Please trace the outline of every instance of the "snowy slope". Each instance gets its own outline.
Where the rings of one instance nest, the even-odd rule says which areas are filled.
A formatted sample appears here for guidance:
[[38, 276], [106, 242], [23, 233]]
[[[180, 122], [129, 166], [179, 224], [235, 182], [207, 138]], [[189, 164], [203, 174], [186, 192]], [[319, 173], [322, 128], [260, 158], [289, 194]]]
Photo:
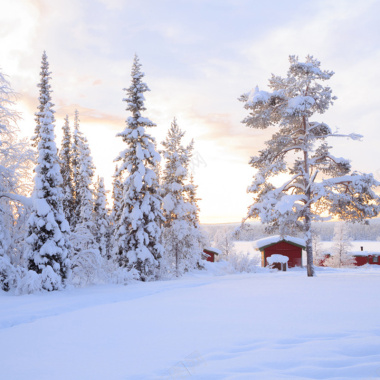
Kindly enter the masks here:
[[0, 379], [175, 379], [179, 378], [204, 379], [371, 379], [380, 378], [380, 301], [378, 294], [380, 283], [380, 270], [358, 268], [350, 270], [320, 269], [316, 278], [307, 278], [303, 269], [283, 272], [214, 276], [209, 273], [190, 276], [174, 281], [131, 284], [127, 286], [99, 286], [38, 295], [12, 296], [0, 292]]

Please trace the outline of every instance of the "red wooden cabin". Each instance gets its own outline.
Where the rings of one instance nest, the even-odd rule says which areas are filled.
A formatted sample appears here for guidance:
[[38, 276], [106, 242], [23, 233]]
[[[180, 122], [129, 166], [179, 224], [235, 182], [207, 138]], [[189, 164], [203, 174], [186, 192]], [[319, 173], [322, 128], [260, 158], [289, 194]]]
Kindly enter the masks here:
[[220, 255], [221, 253], [221, 251], [219, 249], [210, 247], [205, 247], [207, 248], [204, 248], [203, 252], [206, 260], [210, 262], [215, 262], [215, 255]]
[[[355, 261], [353, 265], [357, 266], [361, 266], [369, 264], [374, 265], [380, 265], [380, 252], [374, 252], [361, 251], [357, 252], [349, 252], [355, 259]], [[332, 255], [328, 253], [326, 253], [324, 257], [318, 264], [318, 266], [327, 266], [325, 263], [326, 259], [330, 257]]]
[[268, 265], [267, 258], [273, 254], [279, 254], [285, 256], [289, 258], [288, 265], [289, 268], [297, 266], [302, 267], [302, 251], [306, 246], [305, 241], [302, 239], [286, 236], [282, 238], [279, 236], [273, 236], [265, 239], [261, 239], [255, 242], [256, 248], [261, 251], [262, 266], [264, 267]]
[[355, 263], [356, 266], [360, 266], [368, 264], [380, 265], [380, 257], [379, 259], [380, 254], [379, 253], [361, 252], [360, 253], [352, 252], [352, 254], [355, 258], [356, 262]]

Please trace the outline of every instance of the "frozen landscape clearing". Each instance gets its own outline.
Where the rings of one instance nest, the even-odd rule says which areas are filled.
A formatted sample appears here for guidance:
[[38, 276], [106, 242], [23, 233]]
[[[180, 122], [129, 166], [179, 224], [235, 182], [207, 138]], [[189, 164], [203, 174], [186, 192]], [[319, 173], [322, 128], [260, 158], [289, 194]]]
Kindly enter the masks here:
[[178, 280], [88, 287], [57, 292], [18, 296], [0, 292], [0, 336], [1, 348], [0, 363], [1, 379], [184, 379], [380, 379], [380, 272], [379, 268], [319, 269], [315, 278], [307, 278], [305, 270], [291, 270], [287, 272], [262, 272], [254, 274], [223, 274], [223, 263], [209, 264], [210, 270], [186, 276]]

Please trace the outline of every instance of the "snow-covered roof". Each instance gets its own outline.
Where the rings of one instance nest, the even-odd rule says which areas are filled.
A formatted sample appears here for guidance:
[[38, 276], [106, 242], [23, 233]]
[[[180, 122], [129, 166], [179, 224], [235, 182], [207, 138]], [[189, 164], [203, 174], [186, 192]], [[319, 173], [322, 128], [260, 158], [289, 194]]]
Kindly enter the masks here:
[[306, 243], [304, 239], [289, 236], [285, 236], [281, 237], [280, 235], [277, 235], [273, 236], [257, 240], [253, 242], [253, 246], [257, 249], [261, 250], [263, 248], [277, 243], [283, 241], [303, 247], [306, 247]]
[[368, 255], [375, 256], [380, 256], [380, 252], [366, 251], [349, 251], [348, 254], [355, 256], [370, 256]]
[[222, 251], [220, 249], [213, 247], [205, 247], [204, 250], [212, 252], [218, 255], [222, 255]]
[[[380, 241], [351, 241], [351, 245], [348, 249], [350, 255], [359, 256], [370, 256], [368, 255], [376, 256], [380, 256]], [[332, 255], [334, 242], [330, 241], [322, 242], [322, 249], [323, 253]], [[362, 249], [363, 246], [363, 251]]]

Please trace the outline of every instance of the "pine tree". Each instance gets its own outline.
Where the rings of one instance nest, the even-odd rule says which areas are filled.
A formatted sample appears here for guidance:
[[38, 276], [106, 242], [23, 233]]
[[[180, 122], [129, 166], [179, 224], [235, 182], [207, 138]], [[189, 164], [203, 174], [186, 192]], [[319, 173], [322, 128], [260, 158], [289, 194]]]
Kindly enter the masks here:
[[73, 171], [72, 162], [72, 145], [68, 114], [66, 116], [64, 126], [62, 127], [63, 133], [63, 137], [60, 151], [59, 152], [60, 168], [63, 181], [62, 187], [63, 189], [63, 207], [67, 221], [71, 227], [71, 222], [72, 216], [75, 212], [74, 203]]
[[[109, 232], [110, 235], [109, 240], [110, 246], [112, 247], [116, 246], [116, 233], [117, 227], [120, 219], [121, 213], [120, 215], [123, 196], [123, 189], [122, 180], [118, 166], [116, 164], [115, 171], [113, 176], [112, 191], [112, 197], [113, 205], [111, 211], [110, 218], [110, 222], [111, 226]], [[108, 253], [112, 256], [114, 250], [110, 249]]]
[[48, 63], [46, 51], [44, 51], [42, 56], [41, 69], [40, 76], [41, 74], [41, 80], [37, 87], [39, 87], [39, 99], [38, 112], [35, 113], [36, 118], [35, 119], [36, 125], [35, 130], [35, 134], [32, 138], [33, 143], [33, 147], [37, 148], [39, 143], [40, 139], [41, 117], [42, 119], [44, 117], [45, 107], [48, 102], [50, 102], [51, 108], [55, 105], [51, 101], [51, 94], [52, 90], [49, 82], [51, 78], [51, 73], [49, 70], [49, 63]]
[[73, 230], [80, 219], [80, 209], [81, 201], [79, 188], [80, 178], [80, 161], [81, 143], [83, 139], [83, 135], [79, 128], [79, 114], [77, 110], [75, 110], [74, 123], [73, 139], [71, 151], [72, 151], [72, 165], [73, 187], [73, 192], [74, 196], [73, 203], [74, 209], [71, 218], [71, 224]]
[[75, 192], [77, 205], [76, 224], [74, 230], [77, 236], [77, 240], [82, 234], [82, 241], [80, 245], [76, 250], [78, 252], [84, 248], [98, 249], [95, 238], [93, 213], [94, 205], [94, 200], [92, 186], [92, 180], [95, 168], [93, 163], [89, 146], [87, 140], [78, 129], [78, 114], [76, 111], [76, 143], [75, 145], [77, 154], [76, 157], [77, 166], [75, 169], [76, 175]]
[[188, 178], [188, 169], [194, 142], [185, 147], [180, 143], [185, 133], [180, 130], [175, 119], [174, 119], [169, 130], [166, 140], [162, 142], [164, 148], [163, 155], [165, 159], [165, 165], [162, 178], [162, 185], [163, 207], [165, 220], [163, 233], [165, 250], [165, 261], [171, 266], [175, 267], [175, 272], [177, 276], [189, 270], [197, 267], [201, 259], [201, 235], [197, 221], [196, 216], [197, 211], [196, 206], [189, 201], [189, 190], [195, 196], [194, 187], [190, 185], [185, 185]]
[[132, 85], [126, 91], [128, 96], [124, 100], [127, 104], [127, 108], [132, 114], [126, 121], [127, 126], [124, 131], [118, 134], [127, 145], [126, 150], [120, 153], [116, 160], [121, 162], [119, 171], [121, 176], [125, 172], [129, 173], [123, 183], [123, 198], [121, 203], [120, 216], [116, 226], [115, 237], [115, 256], [120, 266], [130, 269], [135, 268], [138, 272], [142, 280], [148, 280], [155, 277], [159, 266], [159, 260], [162, 254], [161, 235], [160, 223], [162, 219], [161, 206], [161, 199], [158, 193], [158, 183], [155, 171], [160, 158], [155, 148], [155, 139], [145, 132], [147, 128], [156, 126], [153, 122], [141, 115], [146, 109], [144, 105], [144, 92], [150, 90], [142, 80], [144, 75], [141, 71], [141, 65], [137, 56], [135, 56], [132, 68]]
[[189, 213], [188, 217], [190, 221], [192, 221], [193, 225], [197, 228], [199, 228], [200, 224], [199, 217], [200, 207], [199, 209], [198, 201], [202, 199], [197, 197], [197, 193], [198, 185], [195, 185], [194, 180], [193, 173], [190, 172], [189, 184], [185, 186], [186, 196], [187, 201], [193, 206], [190, 210]]
[[113, 205], [111, 215], [111, 220], [113, 225], [116, 226], [120, 217], [120, 213], [122, 200], [123, 197], [122, 180], [120, 177], [120, 172], [118, 167], [116, 164], [115, 171], [113, 176], [112, 191], [112, 195]]
[[38, 163], [36, 169], [32, 214], [28, 222], [29, 228], [27, 241], [30, 246], [27, 253], [28, 269], [40, 274], [42, 288], [49, 291], [61, 289], [69, 274], [70, 262], [68, 258], [70, 246], [68, 238], [69, 232], [69, 226], [64, 214], [62, 204], [62, 178], [60, 170], [54, 133], [54, 116], [51, 105], [48, 101], [40, 118], [38, 142]]
[[[285, 78], [273, 75], [269, 82], [272, 92], [256, 90], [243, 95], [239, 100], [244, 102], [244, 107], [251, 113], [242, 121], [249, 127], [260, 129], [275, 128], [277, 130], [266, 144], [266, 148], [260, 151], [259, 155], [251, 158], [250, 165], [258, 171], [248, 191], [255, 196], [254, 203], [249, 209], [247, 218], [259, 218], [272, 229], [278, 228], [282, 236], [296, 229], [303, 232], [306, 242], [308, 276], [314, 276], [311, 226], [311, 222], [323, 220], [322, 214], [335, 215], [344, 220], [362, 220], [376, 216], [380, 210], [380, 199], [372, 188], [379, 185], [372, 175], [352, 172], [349, 160], [332, 156], [327, 138], [343, 136], [333, 132], [327, 124], [311, 120], [314, 114], [323, 114], [336, 98], [332, 96], [332, 89], [319, 83], [330, 79], [334, 72], [321, 70], [319, 61], [310, 56], [306, 57], [306, 62], [300, 62], [296, 56], [290, 56], [290, 67]], [[289, 179], [280, 187], [273, 186], [271, 179], [285, 173], [289, 174]], [[356, 139], [362, 137], [353, 133], [345, 137]]]
[[110, 258], [108, 253], [109, 227], [109, 219], [107, 211], [107, 203], [106, 192], [104, 184], [104, 180], [102, 177], [98, 177], [95, 187], [94, 217], [94, 230], [95, 238], [99, 248], [100, 253], [103, 258]]

